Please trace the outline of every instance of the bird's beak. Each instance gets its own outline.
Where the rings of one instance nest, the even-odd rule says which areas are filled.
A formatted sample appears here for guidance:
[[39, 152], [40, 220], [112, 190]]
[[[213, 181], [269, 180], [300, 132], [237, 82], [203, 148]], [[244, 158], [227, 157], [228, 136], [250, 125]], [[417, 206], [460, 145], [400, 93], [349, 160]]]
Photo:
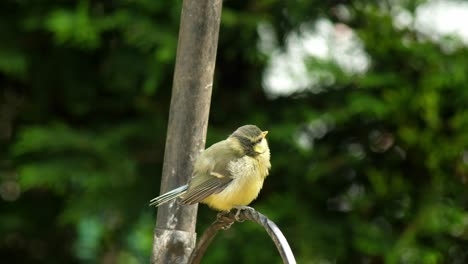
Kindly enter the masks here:
[[262, 133], [262, 137], [265, 138], [268, 133], [268, 131], [263, 131]]

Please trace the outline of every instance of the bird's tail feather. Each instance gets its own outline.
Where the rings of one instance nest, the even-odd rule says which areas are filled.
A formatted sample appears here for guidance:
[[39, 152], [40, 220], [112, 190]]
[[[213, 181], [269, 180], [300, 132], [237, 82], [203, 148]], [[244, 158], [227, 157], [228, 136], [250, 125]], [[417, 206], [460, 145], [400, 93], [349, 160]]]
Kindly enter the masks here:
[[182, 186], [177, 188], [161, 195], [157, 197], [152, 199], [150, 202], [150, 206], [154, 206], [157, 207], [165, 203], [178, 197], [186, 192], [188, 188], [188, 185], [184, 185]]

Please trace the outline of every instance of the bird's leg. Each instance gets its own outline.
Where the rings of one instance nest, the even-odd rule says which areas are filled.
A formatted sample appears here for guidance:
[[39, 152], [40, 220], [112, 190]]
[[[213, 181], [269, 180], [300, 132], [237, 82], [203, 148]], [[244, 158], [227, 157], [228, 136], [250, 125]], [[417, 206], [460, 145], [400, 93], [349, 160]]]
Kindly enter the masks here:
[[251, 207], [247, 206], [234, 206], [235, 209], [237, 209], [237, 211], [235, 215], [235, 220], [238, 222], [243, 222], [245, 221], [239, 218], [239, 217], [241, 210], [255, 210]]
[[217, 215], [216, 217], [218, 219], [216, 220], [223, 221], [226, 216], [229, 212], [230, 211], [220, 211]]
[[216, 221], [221, 223], [224, 225], [221, 228], [221, 229], [226, 230], [230, 228], [233, 223], [233, 221], [229, 218], [227, 216], [229, 213], [229, 211], [222, 211], [218, 213], [216, 218], [218, 219]]
[[[222, 211], [217, 214], [217, 219], [216, 221], [223, 224], [221, 228], [221, 229], [225, 230], [229, 229], [234, 222], [234, 220], [231, 219], [233, 218], [228, 217], [230, 211]], [[247, 206], [234, 206], [233, 208], [237, 210], [234, 216], [235, 221], [239, 222], [245, 222], [243, 221], [245, 220], [240, 218], [240, 212], [243, 210], [248, 210], [255, 211], [255, 209], [251, 207]]]

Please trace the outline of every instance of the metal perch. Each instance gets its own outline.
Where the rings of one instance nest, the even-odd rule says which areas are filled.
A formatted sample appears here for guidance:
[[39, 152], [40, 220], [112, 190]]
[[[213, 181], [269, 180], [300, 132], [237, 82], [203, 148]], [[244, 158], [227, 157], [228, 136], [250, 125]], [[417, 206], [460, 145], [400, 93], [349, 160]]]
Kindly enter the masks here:
[[269, 219], [264, 215], [251, 208], [243, 209], [237, 211], [218, 214], [217, 220], [205, 231], [196, 246], [191, 255], [188, 263], [195, 264], [199, 264], [210, 243], [220, 229], [226, 230], [235, 222], [242, 222], [245, 220], [249, 220], [255, 222], [260, 225], [262, 225], [275, 244], [281, 256], [284, 263], [289, 264], [295, 264], [296, 261], [292, 251], [286, 239], [276, 224]]

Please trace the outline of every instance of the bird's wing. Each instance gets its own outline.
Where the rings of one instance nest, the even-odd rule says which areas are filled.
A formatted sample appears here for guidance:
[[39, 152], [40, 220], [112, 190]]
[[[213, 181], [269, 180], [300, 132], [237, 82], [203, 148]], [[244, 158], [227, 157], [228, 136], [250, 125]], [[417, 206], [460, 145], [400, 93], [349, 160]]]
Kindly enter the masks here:
[[186, 193], [181, 198], [181, 204], [192, 204], [200, 202], [212, 194], [218, 193], [225, 189], [230, 184], [233, 179], [231, 172], [227, 169], [229, 162], [238, 158], [239, 158], [237, 153], [226, 147], [225, 142], [221, 142], [214, 145], [207, 149], [197, 161], [194, 170], [194, 175], [189, 183], [189, 187]]
[[232, 180], [232, 178], [223, 175], [218, 173], [212, 173], [212, 177], [197, 185], [191, 188], [182, 196], [181, 203], [184, 204], [192, 204], [197, 203], [202, 201], [209, 196], [213, 194], [221, 192]]

